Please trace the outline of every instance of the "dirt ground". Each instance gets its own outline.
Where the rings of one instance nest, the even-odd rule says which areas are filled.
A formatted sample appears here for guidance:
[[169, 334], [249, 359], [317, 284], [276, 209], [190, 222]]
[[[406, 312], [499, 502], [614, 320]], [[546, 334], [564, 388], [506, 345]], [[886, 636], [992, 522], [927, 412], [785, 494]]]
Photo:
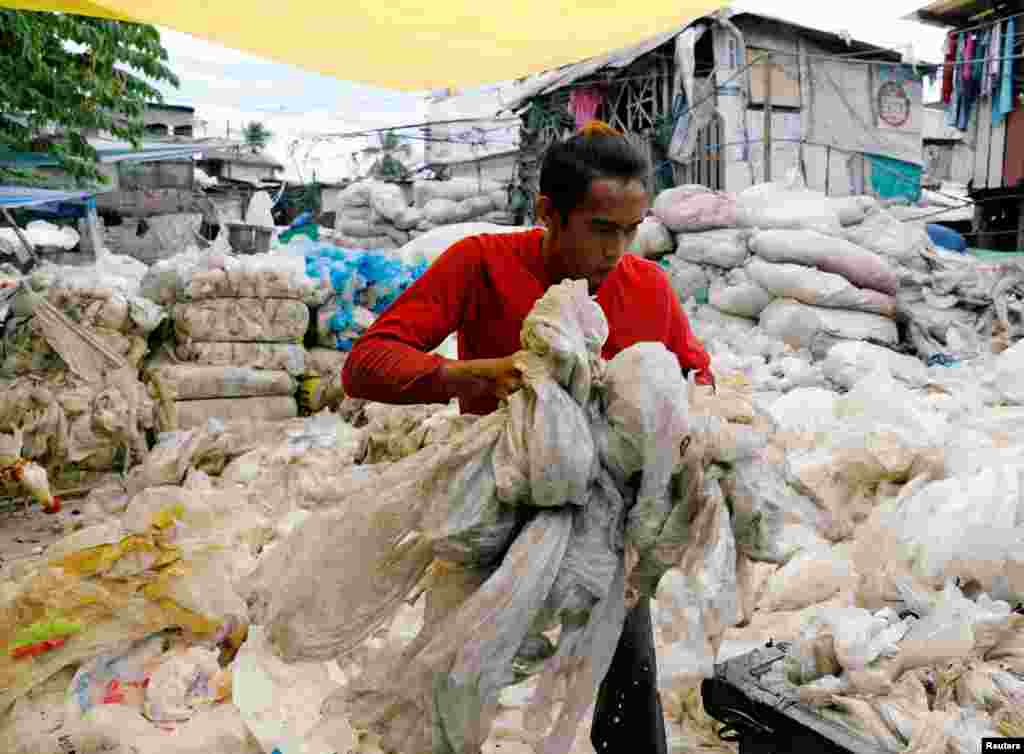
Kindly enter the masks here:
[[61, 513], [53, 514], [43, 514], [40, 504], [33, 504], [26, 509], [20, 500], [14, 508], [6, 507], [0, 511], [0, 570], [20, 561], [43, 554], [47, 548], [83, 524], [82, 499], [63, 502]]

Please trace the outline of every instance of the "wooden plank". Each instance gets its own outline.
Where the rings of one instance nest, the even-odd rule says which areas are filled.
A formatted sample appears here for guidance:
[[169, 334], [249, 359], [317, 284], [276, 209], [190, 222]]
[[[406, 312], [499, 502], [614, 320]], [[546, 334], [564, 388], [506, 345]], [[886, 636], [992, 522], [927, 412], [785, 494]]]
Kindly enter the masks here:
[[763, 129], [764, 169], [765, 182], [770, 182], [772, 178], [772, 117], [773, 77], [772, 57], [769, 55], [763, 66], [763, 101], [764, 125]]
[[975, 188], [980, 189], [989, 187], [988, 179], [991, 141], [991, 100], [987, 98], [978, 103], [974, 117], [975, 145], [973, 179]]
[[1007, 144], [1007, 126], [1008, 122], [1005, 117], [999, 125], [992, 127], [991, 136], [991, 144], [987, 171], [989, 188], [1000, 188], [1007, 185], [1004, 181], [1004, 166]]

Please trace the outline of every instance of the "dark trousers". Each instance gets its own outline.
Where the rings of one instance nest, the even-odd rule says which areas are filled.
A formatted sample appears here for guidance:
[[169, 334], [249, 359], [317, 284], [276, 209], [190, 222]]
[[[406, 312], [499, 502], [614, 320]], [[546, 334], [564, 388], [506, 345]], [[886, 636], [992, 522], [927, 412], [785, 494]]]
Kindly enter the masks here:
[[629, 612], [610, 667], [599, 689], [591, 731], [591, 741], [597, 754], [667, 754], [667, 738], [661, 701], [657, 689], [657, 669], [649, 598], [644, 598]]

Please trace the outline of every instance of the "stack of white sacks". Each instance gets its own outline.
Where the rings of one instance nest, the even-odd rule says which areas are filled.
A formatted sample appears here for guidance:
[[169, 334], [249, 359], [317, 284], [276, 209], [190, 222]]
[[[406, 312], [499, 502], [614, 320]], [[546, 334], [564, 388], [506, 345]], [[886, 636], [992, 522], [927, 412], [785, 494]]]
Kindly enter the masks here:
[[203, 425], [210, 419], [284, 420], [298, 416], [296, 379], [307, 375], [307, 355], [303, 343], [310, 320], [310, 307], [321, 292], [305, 274], [303, 257], [276, 253], [237, 258], [226, 254], [190, 252], [153, 267], [144, 289], [149, 297], [172, 306], [173, 346], [166, 346], [147, 366], [147, 382], [160, 405], [158, 426], [163, 432]]
[[401, 185], [377, 181], [363, 181], [352, 184], [339, 195], [335, 227], [337, 243], [343, 247], [357, 249], [397, 249], [419, 236], [437, 227], [468, 222], [509, 223], [507, 190], [501, 184], [488, 180], [454, 179], [446, 181], [416, 181], [410, 198]]
[[902, 279], [926, 269], [923, 254], [931, 249], [923, 224], [901, 223], [865, 196], [832, 199], [792, 183], [756, 185], [736, 195], [710, 191], [702, 186], [681, 186], [661, 193], [635, 241], [634, 252], [650, 257], [668, 255], [661, 261], [683, 301], [705, 288], [709, 305], [723, 315], [759, 322], [762, 332], [823, 358], [830, 346], [840, 341], [866, 341], [890, 347], [899, 345], [897, 296]]

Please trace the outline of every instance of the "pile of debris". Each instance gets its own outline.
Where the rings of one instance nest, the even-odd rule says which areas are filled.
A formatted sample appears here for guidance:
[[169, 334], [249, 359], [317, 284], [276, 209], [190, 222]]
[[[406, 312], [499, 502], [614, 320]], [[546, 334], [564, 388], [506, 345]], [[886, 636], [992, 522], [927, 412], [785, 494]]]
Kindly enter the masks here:
[[17, 438], [19, 446], [11, 455], [41, 463], [59, 488], [75, 487], [93, 473], [120, 470], [146, 456], [145, 434], [154, 424], [153, 404], [138, 377], [138, 368], [147, 350], [147, 337], [165, 320], [164, 310], [139, 295], [139, 281], [145, 266], [123, 257], [101, 252], [94, 267], [60, 267], [44, 263], [29, 277], [6, 289], [4, 315], [3, 399], [0, 408], [0, 431]]

